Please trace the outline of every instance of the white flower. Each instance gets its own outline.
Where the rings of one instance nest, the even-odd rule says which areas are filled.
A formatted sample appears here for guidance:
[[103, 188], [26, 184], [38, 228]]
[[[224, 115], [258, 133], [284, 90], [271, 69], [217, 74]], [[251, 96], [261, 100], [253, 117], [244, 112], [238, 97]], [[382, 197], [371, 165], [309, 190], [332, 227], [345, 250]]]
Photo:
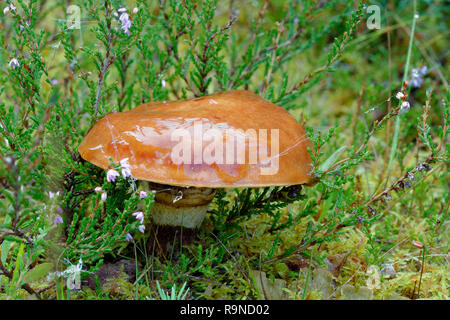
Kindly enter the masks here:
[[121, 28], [128, 36], [130, 33], [129, 28], [130, 30], [131, 25], [131, 21], [128, 14], [124, 12], [120, 15], [119, 19], [122, 25]]
[[121, 160], [120, 159], [120, 163], [119, 161], [121, 167], [128, 167], [130, 166], [129, 162], [129, 158], [125, 158]]
[[132, 176], [131, 170], [128, 168], [123, 168], [121, 171], [123, 178], [126, 179], [128, 177]]
[[10, 4], [4, 8], [3, 12], [5, 15], [10, 11], [15, 11], [16, 9], [16, 8], [12, 2], [11, 4]]
[[57, 79], [53, 79], [52, 81], [51, 79], [51, 84], [52, 86], [56, 86], [58, 84], [58, 80]]
[[126, 8], [122, 7], [124, 8], [119, 8], [118, 11], [120, 13], [122, 13], [127, 11], [127, 8]]
[[102, 187], [99, 186], [95, 188], [94, 191], [98, 193], [101, 192], [102, 192]]
[[107, 176], [107, 181], [110, 182], [114, 182], [117, 177], [121, 175], [116, 171], [117, 170], [111, 169], [109, 171], [108, 169]]
[[133, 240], [133, 238], [131, 234], [129, 233], [127, 233], [126, 236], [125, 240], [129, 242]]
[[139, 195], [141, 199], [145, 198], [149, 195], [144, 191], [140, 191]]
[[165, 88], [166, 88], [166, 81], [163, 79], [161, 82], [162, 87]]
[[404, 94], [402, 92], [398, 92], [396, 95], [396, 98], [400, 100], [403, 98], [404, 98]]
[[402, 110], [406, 112], [409, 111], [410, 107], [410, 103], [408, 101], [404, 101], [403, 103], [402, 101], [401, 108]]
[[144, 216], [143, 212], [136, 212], [132, 214], [135, 218], [141, 222], [141, 224], [142, 224], [144, 220]]
[[107, 193], [105, 192], [104, 191], [101, 195], [101, 199], [102, 201], [106, 201], [107, 197]]
[[138, 230], [142, 233], [146, 232], [145, 231], [145, 227], [142, 223], [138, 228]]
[[418, 19], [419, 18], [419, 14], [415, 13], [414, 16], [415, 19]]
[[60, 191], [57, 191], [56, 193], [49, 191], [48, 194], [50, 199], [52, 199], [56, 196], [59, 196], [60, 195]]
[[420, 68], [413, 68], [411, 71], [411, 79], [409, 83], [409, 85], [415, 88], [417, 88], [421, 87], [423, 80], [423, 76], [425, 76], [427, 72], [427, 66], [424, 66]]
[[120, 160], [120, 165], [122, 169], [121, 171], [122, 175], [122, 176], [125, 180], [126, 178], [132, 176], [132, 174], [130, 168], [129, 159], [127, 158]]
[[133, 9], [133, 13], [136, 14], [137, 14], [139, 10], [140, 9], [136, 7]]
[[9, 62], [9, 66], [13, 69], [15, 69], [15, 68], [20, 66], [19, 61], [15, 58], [14, 58]]

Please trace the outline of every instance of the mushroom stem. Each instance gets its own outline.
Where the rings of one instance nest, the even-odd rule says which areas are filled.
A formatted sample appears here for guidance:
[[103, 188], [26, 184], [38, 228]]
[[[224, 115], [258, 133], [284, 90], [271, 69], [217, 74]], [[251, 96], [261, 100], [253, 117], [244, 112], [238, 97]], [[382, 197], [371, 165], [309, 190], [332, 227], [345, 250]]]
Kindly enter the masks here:
[[181, 245], [191, 244], [195, 240], [198, 230], [202, 223], [206, 215], [209, 204], [213, 200], [215, 193], [215, 189], [205, 188], [192, 188], [170, 187], [170, 189], [164, 189], [156, 193], [155, 200], [151, 210], [153, 224], [149, 241], [149, 249], [157, 254], [166, 256], [172, 253], [178, 255]]

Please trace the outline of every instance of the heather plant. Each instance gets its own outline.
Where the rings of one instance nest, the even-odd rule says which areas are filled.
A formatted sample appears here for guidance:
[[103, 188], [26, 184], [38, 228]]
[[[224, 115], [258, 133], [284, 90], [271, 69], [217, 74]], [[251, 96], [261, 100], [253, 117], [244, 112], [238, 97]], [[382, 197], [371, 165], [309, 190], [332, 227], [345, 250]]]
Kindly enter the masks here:
[[[449, 95], [446, 70], [445, 41], [433, 34], [447, 32], [444, 5], [412, 4], [408, 1], [380, 2], [375, 6], [382, 9], [378, 29], [370, 29], [376, 16], [362, 3], [351, 1], [219, 1], [215, 0], [107, 1], [80, 0], [75, 2], [6, 0], [3, 4], [0, 22], [0, 297], [11, 299], [37, 298], [42, 299], [147, 299], [151, 297], [186, 299], [335, 298], [349, 298], [363, 285], [375, 299], [394, 297], [448, 299], [444, 277], [448, 248], [448, 158]], [[82, 159], [77, 148], [94, 123], [106, 114], [130, 110], [142, 103], [193, 98], [233, 89], [247, 89], [288, 110], [306, 129], [313, 146], [309, 150], [313, 163], [314, 186], [219, 190], [194, 245], [182, 247], [180, 255], [157, 257], [146, 247], [154, 195], [146, 184], [132, 177], [126, 161], [112, 164], [107, 172]], [[100, 268], [123, 259], [133, 262], [135, 279], [130, 280], [122, 265], [115, 283], [102, 284]], [[329, 286], [335, 284], [330, 295], [329, 288], [317, 287], [320, 270], [330, 270]], [[283, 290], [273, 293], [268, 280], [282, 281]]]

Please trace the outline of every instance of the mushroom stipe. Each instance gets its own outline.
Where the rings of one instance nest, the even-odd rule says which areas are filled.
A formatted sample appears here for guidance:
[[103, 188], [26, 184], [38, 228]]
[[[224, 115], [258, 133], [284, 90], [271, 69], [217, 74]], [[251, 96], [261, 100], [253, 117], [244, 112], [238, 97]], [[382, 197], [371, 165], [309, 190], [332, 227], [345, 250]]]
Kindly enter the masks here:
[[152, 207], [151, 212], [154, 228], [152, 228], [150, 238], [148, 243], [150, 250], [154, 249], [158, 254], [167, 255], [171, 253], [176, 257], [179, 252], [179, 246], [180, 242], [187, 245], [192, 243], [206, 215], [210, 203], [213, 199], [215, 194], [215, 189], [207, 188], [192, 188], [172, 187], [168, 189], [169, 186], [162, 185], [163, 191], [156, 192], [155, 197], [155, 201]]

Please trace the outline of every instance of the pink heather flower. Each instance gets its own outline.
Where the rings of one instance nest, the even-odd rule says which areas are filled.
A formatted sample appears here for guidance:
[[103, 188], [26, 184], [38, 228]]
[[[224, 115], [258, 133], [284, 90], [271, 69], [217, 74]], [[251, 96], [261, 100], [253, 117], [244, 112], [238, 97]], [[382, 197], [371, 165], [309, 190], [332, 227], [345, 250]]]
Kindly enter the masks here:
[[145, 227], [142, 223], [138, 228], [138, 230], [142, 233], [146, 232], [145, 231]]
[[95, 188], [94, 191], [98, 193], [102, 192], [102, 187], [99, 186]]
[[124, 8], [119, 8], [118, 11], [120, 13], [126, 12], [127, 10], [127, 8], [123, 7]]
[[413, 87], [414, 88], [420, 88], [423, 82], [423, 76], [425, 76], [427, 72], [427, 66], [424, 66], [420, 68], [413, 68], [411, 71], [411, 79], [409, 83], [409, 85]]
[[165, 88], [166, 88], [166, 81], [163, 79], [161, 82], [162, 87]]
[[131, 24], [131, 20], [129, 19], [129, 15], [125, 12], [124, 12], [120, 15], [119, 19], [122, 25], [121, 28], [128, 36], [130, 33], [129, 28], [130, 30]]
[[121, 172], [124, 179], [126, 179], [128, 177], [132, 176], [132, 174], [130, 168], [122, 168]]
[[132, 214], [134, 217], [142, 223], [143, 223], [144, 219], [144, 215], [143, 212], [136, 212]]
[[15, 68], [20, 66], [19, 61], [15, 58], [14, 58], [9, 62], [9, 66], [13, 69], [15, 69]]
[[149, 195], [144, 191], [140, 191], [139, 195], [141, 199], [145, 198]]
[[120, 176], [120, 175], [116, 170], [112, 169], [111, 169], [107, 171], [107, 181], [110, 182], [114, 182], [116, 178]]
[[58, 206], [57, 209], [58, 212], [61, 213], [64, 211], [62, 210], [61, 207]]
[[3, 13], [6, 14], [10, 11], [15, 11], [16, 9], [16, 8], [12, 2], [11, 4], [10, 4], [4, 8]]
[[122, 169], [121, 172], [124, 179], [128, 178], [126, 177], [132, 176], [132, 174], [130, 168], [129, 159], [127, 158], [120, 160], [120, 165]]
[[410, 103], [408, 101], [404, 101], [403, 103], [402, 101], [401, 108], [404, 112], [405, 112], [409, 111], [410, 107]]
[[53, 199], [55, 195], [56, 194], [50, 191], [48, 193], [49, 198], [52, 199]]
[[121, 167], [124, 168], [126, 168], [130, 166], [129, 162], [129, 158], [125, 158], [121, 160], [120, 159], [120, 163], [119, 161]]
[[129, 233], [127, 233], [126, 236], [125, 240], [129, 242], [133, 240], [133, 238], [131, 234]]
[[62, 223], [63, 223], [63, 221], [62, 217], [58, 214], [54, 219], [53, 223], [54, 225], [58, 225]]
[[404, 98], [404, 94], [402, 92], [398, 92], [396, 95], [396, 98], [400, 100], [403, 98]]
[[102, 201], [106, 201], [107, 197], [107, 193], [105, 192], [104, 191], [101, 195], [101, 199]]

